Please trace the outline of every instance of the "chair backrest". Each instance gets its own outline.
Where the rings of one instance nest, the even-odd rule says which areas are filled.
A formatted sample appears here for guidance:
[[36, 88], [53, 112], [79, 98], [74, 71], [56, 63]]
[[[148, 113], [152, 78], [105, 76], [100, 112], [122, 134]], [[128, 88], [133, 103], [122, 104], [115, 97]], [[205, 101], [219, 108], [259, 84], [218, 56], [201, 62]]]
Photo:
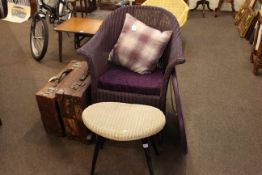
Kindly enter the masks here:
[[[100, 28], [98, 34], [99, 32], [103, 33], [103, 31], [107, 31], [107, 35], [103, 37], [105, 41], [105, 45], [107, 52], [110, 52], [113, 47], [117, 41], [118, 38], [121, 32], [124, 22], [125, 18], [125, 14], [128, 13], [130, 14], [147, 25], [151, 27], [155, 28], [161, 31], [170, 30], [174, 31], [173, 32], [172, 36], [176, 36], [180, 34], [180, 28], [177, 20], [175, 16], [170, 12], [164, 9], [159, 7], [147, 6], [126, 6], [116, 10], [107, 16]], [[163, 68], [165, 67], [166, 63], [167, 62], [160, 59], [160, 62], [162, 62], [164, 66]], [[163, 56], [165, 55], [164, 53]]]
[[177, 30], [173, 30], [179, 28], [179, 25], [174, 15], [168, 11], [162, 8], [157, 7], [145, 6], [124, 6], [126, 7], [119, 8], [107, 16], [96, 35], [98, 35], [103, 34], [106, 30], [106, 36], [102, 36], [105, 41], [104, 46], [107, 47], [106, 51], [110, 52], [116, 42], [121, 32], [124, 22], [125, 18], [125, 14], [128, 13], [130, 14], [144, 23], [149, 26], [157, 29], [161, 31], [167, 30], [171, 30], [175, 32], [177, 32]]
[[180, 27], [181, 27], [186, 23], [188, 16], [189, 7], [188, 6], [184, 0], [146, 0], [142, 5], [154, 6], [161, 7], [169, 11], [175, 15], [179, 23]]

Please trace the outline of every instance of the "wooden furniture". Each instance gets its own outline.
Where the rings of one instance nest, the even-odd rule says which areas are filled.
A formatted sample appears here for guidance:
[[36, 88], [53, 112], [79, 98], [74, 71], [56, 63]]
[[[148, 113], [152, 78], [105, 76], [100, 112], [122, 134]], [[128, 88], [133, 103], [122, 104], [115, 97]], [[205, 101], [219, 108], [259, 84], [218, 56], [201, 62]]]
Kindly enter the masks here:
[[144, 4], [143, 3], [147, 0], [135, 0], [135, 4], [138, 5]]
[[[100, 9], [105, 10], [114, 10], [120, 7], [121, 5], [121, 0], [117, 1], [103, 0], [98, 0], [98, 5]], [[129, 2], [125, 0], [125, 5], [128, 5], [129, 3]]]
[[[120, 7], [121, 7], [121, 0], [117, 1], [113, 1], [113, 2], [109, 0], [98, 0], [98, 5], [100, 9], [110, 10], [114, 10]], [[135, 5], [139, 5], [143, 4], [146, 0], [125, 0], [125, 5], [129, 5], [130, 4]]]
[[76, 34], [75, 35], [75, 44], [78, 48], [80, 45], [80, 41], [79, 37], [82, 36], [87, 36], [92, 37], [97, 31], [102, 23], [102, 20], [98, 19], [84, 18], [79, 18], [75, 17], [77, 18], [72, 18], [68, 20], [57, 26], [54, 30], [58, 32], [59, 48], [59, 59], [60, 63], [62, 60], [62, 32], [67, 32]]
[[215, 17], [218, 17], [217, 12], [220, 11], [221, 8], [223, 3], [230, 3], [231, 4], [232, 12], [232, 13], [234, 17], [236, 10], [235, 12], [234, 4], [234, 0], [219, 0], [217, 8], [215, 10]]
[[253, 72], [256, 76], [257, 75], [258, 69], [262, 69], [262, 60], [261, 56], [259, 57], [257, 57], [257, 56], [253, 58], [253, 63], [254, 65]]
[[210, 8], [209, 3], [209, 1], [207, 0], [200, 0], [198, 1], [197, 2], [195, 8], [191, 9], [191, 11], [197, 10], [196, 9], [200, 6], [198, 5], [202, 5], [203, 9], [202, 7], [202, 14], [204, 18], [205, 16], [205, 5], [206, 5], [209, 11], [214, 11]]
[[256, 27], [255, 36], [253, 44], [253, 48], [251, 53], [250, 60], [253, 64], [253, 72], [256, 76], [257, 75], [258, 69], [262, 69], [262, 39], [261, 41], [262, 35], [262, 10], [260, 10], [258, 14], [258, 23]]
[[89, 13], [97, 9], [96, 2], [96, 0], [77, 0], [77, 1], [79, 5], [76, 4], [75, 6], [75, 10], [76, 12], [80, 12], [81, 13], [81, 17], [83, 17], [85, 13], [86, 16], [88, 12]]
[[171, 12], [176, 18], [179, 23], [179, 26], [182, 27], [186, 22], [187, 21], [189, 8], [187, 4], [184, 0], [164, 0], [166, 1], [160, 0], [147, 0], [141, 5], [147, 5], [160, 7], [165, 9]]
[[156, 108], [151, 106], [135, 104], [120, 103], [116, 102], [103, 102], [101, 103], [96, 103], [88, 107], [83, 111], [82, 115], [82, 119], [87, 128], [96, 134], [96, 144], [92, 162], [91, 175], [94, 175], [95, 167], [98, 154], [100, 147], [101, 142], [103, 138], [109, 139], [117, 141], [125, 141], [142, 140], [143, 147], [147, 163], [149, 169], [150, 175], [154, 174], [151, 160], [149, 152], [149, 141], [151, 141], [157, 155], [158, 152], [152, 138], [155, 134], [159, 133], [163, 128], [166, 122], [164, 113]]

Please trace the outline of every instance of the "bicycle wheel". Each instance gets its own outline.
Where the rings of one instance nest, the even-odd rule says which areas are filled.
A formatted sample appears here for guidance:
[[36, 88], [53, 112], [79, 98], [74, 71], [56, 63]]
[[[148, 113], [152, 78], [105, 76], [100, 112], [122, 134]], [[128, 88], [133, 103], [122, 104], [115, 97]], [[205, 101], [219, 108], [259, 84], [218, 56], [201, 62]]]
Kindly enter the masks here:
[[30, 37], [30, 43], [31, 53], [34, 59], [38, 61], [40, 61], [45, 55], [47, 50], [48, 44], [48, 26], [45, 19], [40, 17], [37, 14], [32, 20], [31, 26]]

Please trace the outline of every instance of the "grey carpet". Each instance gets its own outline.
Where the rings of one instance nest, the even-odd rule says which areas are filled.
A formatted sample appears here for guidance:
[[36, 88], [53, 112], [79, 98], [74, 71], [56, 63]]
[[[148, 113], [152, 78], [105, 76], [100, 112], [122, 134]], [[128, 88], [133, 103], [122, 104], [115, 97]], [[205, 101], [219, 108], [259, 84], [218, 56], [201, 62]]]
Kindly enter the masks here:
[[[252, 75], [252, 65], [249, 61], [250, 46], [246, 40], [239, 38], [238, 32], [229, 13], [222, 13], [218, 18], [214, 18], [212, 13], [208, 13], [204, 19], [200, 12], [191, 12], [187, 23], [182, 29], [184, 48], [186, 63], [177, 67], [184, 114], [189, 151], [185, 157], [181, 152], [179, 146], [176, 120], [170, 108], [170, 93], [168, 104], [168, 123], [165, 133], [164, 144], [159, 147], [161, 153], [159, 157], [152, 154], [155, 175], [244, 175], [248, 174], [257, 175], [262, 174], [262, 74], [260, 70], [259, 76]], [[33, 60], [30, 54], [29, 41], [30, 22], [19, 24], [14, 24], [4, 21], [0, 21], [0, 116], [3, 121], [3, 125], [0, 129], [0, 174], [7, 175], [81, 175], [88, 174], [90, 170], [93, 149], [93, 145], [88, 146], [66, 138], [59, 138], [45, 134], [41, 121], [35, 98], [35, 92], [44, 85], [47, 80], [73, 59], [82, 59], [76, 53], [73, 47], [73, 35], [63, 34], [63, 63], [58, 63], [58, 52], [57, 35], [50, 25], [50, 43], [46, 57], [39, 63]], [[99, 156], [96, 171], [96, 175], [139, 175], [147, 175], [148, 172], [140, 142], [122, 143], [107, 141], [104, 148]]]

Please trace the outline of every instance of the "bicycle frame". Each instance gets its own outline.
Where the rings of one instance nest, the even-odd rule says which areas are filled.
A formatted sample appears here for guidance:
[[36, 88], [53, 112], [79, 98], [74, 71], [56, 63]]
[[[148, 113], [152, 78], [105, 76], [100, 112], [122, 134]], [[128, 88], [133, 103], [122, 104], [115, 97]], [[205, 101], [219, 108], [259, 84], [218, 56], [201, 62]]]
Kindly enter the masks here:
[[[59, 0], [55, 6], [53, 7], [52, 7], [44, 2], [44, 0], [39, 0], [39, 10], [40, 8], [39, 12], [44, 15], [44, 18], [48, 12], [49, 14], [49, 21], [52, 25], [55, 21], [59, 21], [60, 20], [59, 17], [63, 16], [61, 15], [62, 11], [61, 13], [63, 7], [60, 7], [60, 4], [65, 5], [65, 0]], [[46, 10], [46, 12], [43, 11]]]
[[[65, 0], [58, 0], [54, 6], [51, 6], [44, 2], [44, 0], [39, 0], [38, 3], [39, 7], [38, 10], [34, 16], [32, 20], [30, 32], [30, 46], [32, 55], [35, 60], [39, 61], [45, 56], [48, 46], [48, 25], [46, 21], [46, 17], [48, 14], [49, 18], [49, 22], [52, 24], [59, 24], [64, 21], [70, 18], [72, 14], [73, 10], [73, 7], [71, 3], [69, 1]], [[70, 8], [70, 4], [71, 6], [72, 8]]]

